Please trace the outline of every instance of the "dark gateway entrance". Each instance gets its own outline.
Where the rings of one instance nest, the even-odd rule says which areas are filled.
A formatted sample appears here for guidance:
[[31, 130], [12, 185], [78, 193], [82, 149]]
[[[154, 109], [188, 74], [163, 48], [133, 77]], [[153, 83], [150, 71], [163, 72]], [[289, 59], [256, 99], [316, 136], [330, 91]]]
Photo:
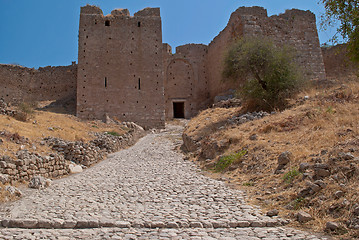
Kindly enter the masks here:
[[173, 108], [174, 118], [185, 118], [184, 113], [184, 102], [173, 102]]

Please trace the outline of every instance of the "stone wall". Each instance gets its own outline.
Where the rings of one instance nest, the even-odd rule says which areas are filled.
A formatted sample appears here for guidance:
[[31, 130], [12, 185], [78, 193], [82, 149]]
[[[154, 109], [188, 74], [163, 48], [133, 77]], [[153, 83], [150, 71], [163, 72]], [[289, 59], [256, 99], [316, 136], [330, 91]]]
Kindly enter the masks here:
[[147, 8], [130, 16], [128, 9], [115, 9], [106, 17], [98, 7], [88, 5], [81, 8], [79, 34], [78, 74], [77, 89], [77, 116], [84, 119], [102, 119], [106, 116], [123, 121], [132, 121], [147, 128], [163, 128], [165, 123], [165, 117], [163, 75], [162, 41], [162, 32], [160, 12], [159, 8]]
[[37, 175], [53, 178], [58, 177], [69, 174], [69, 169], [68, 162], [64, 158], [64, 157], [58, 154], [51, 154], [48, 156], [42, 156], [36, 153], [31, 153], [26, 150], [22, 150], [17, 152], [16, 157], [16, 161], [6, 156], [2, 157], [0, 164], [0, 170], [2, 174], [6, 174], [10, 180], [18, 181], [19, 180], [23, 180], [28, 181], [33, 177]]
[[231, 16], [227, 26], [209, 45], [206, 65], [208, 74], [210, 95], [211, 99], [233, 87], [233, 82], [222, 82], [223, 59], [228, 49], [235, 40], [244, 36], [265, 36], [271, 39], [280, 46], [284, 44], [292, 46], [296, 51], [296, 60], [299, 66], [307, 78], [313, 80], [322, 80], [326, 78], [316, 25], [315, 15], [309, 11], [294, 10], [288, 10], [283, 14], [268, 17], [265, 9], [261, 7], [240, 7]]
[[327, 47], [322, 47], [322, 52], [325, 66], [326, 74], [328, 78], [338, 78], [344, 77], [353, 76], [357, 74], [359, 70], [359, 64], [356, 64], [350, 61], [350, 59], [348, 55], [347, 47], [344, 43], [339, 45]]
[[[43, 139], [43, 144], [46, 144], [52, 148], [55, 152], [45, 156], [43, 156], [35, 152], [31, 152], [28, 150], [21, 150], [15, 153], [14, 152], [14, 157], [6, 156], [0, 156], [0, 171], [1, 177], [5, 177], [9, 181], [29, 180], [35, 176], [42, 176], [46, 178], [55, 178], [64, 176], [69, 174], [71, 171], [69, 165], [75, 163], [87, 167], [105, 159], [108, 154], [115, 152], [133, 145], [137, 142], [139, 138], [143, 137], [146, 133], [141, 127], [131, 122], [120, 123], [121, 125], [129, 130], [121, 136], [115, 136], [105, 133], [93, 133], [96, 138], [89, 142], [84, 142], [80, 141], [74, 142], [67, 141], [57, 138], [48, 137]], [[3, 136], [6, 133], [2, 132]]]
[[202, 44], [191, 44], [180, 46], [176, 48], [176, 53], [172, 55], [169, 45], [165, 44], [164, 57], [165, 94], [166, 118], [169, 119], [176, 117], [174, 106], [178, 103], [183, 103], [183, 108], [184, 118], [190, 118], [196, 115], [201, 110], [208, 106], [208, 83], [206, 73], [206, 69], [204, 60], [207, 54], [207, 46]]
[[0, 89], [0, 98], [3, 98], [7, 102], [14, 103], [53, 100], [59, 100], [71, 98], [75, 98], [76, 94], [77, 64], [73, 64], [69, 66], [47, 67], [36, 69], [13, 65], [8, 65], [0, 64], [0, 85], [2, 86]]

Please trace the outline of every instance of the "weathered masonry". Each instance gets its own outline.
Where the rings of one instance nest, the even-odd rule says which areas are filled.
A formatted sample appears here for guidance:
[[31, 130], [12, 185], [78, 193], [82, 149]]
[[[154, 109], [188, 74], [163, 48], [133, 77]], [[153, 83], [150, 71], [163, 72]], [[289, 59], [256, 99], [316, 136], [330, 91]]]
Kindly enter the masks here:
[[48, 67], [33, 69], [15, 65], [10, 65], [0, 64], [0, 98], [3, 98], [7, 102], [15, 103], [26, 102], [40, 101], [55, 100], [64, 101], [75, 98], [76, 94], [77, 66], [74, 62], [73, 64], [68, 66]]
[[189, 44], [177, 47], [173, 55], [171, 45], [162, 42], [162, 28], [159, 8], [146, 8], [131, 16], [127, 9], [116, 9], [104, 17], [102, 10], [95, 6], [88, 5], [81, 8], [79, 32], [78, 64], [65, 67], [48, 67], [37, 70], [11, 65], [0, 65], [0, 82], [4, 87], [0, 89], [0, 96], [11, 102], [28, 101], [57, 100], [76, 97], [77, 116], [84, 119], [104, 119], [108, 116], [123, 121], [133, 121], [146, 128], [164, 128], [165, 119], [182, 118], [190, 118], [213, 103], [215, 97], [228, 94], [229, 90], [237, 88], [235, 83], [222, 81], [223, 60], [226, 52], [234, 41], [243, 37], [268, 37], [280, 46], [286, 44], [296, 49], [296, 62], [307, 78], [313, 80], [322, 80], [326, 78], [325, 69], [317, 31], [315, 15], [309, 11], [304, 11], [293, 9], [279, 15], [269, 16], [263, 7], [239, 7], [231, 16], [225, 29], [219, 33], [208, 46], [201, 44]]
[[77, 95], [77, 114], [80, 118], [93, 119], [102, 119], [107, 115], [112, 118], [116, 118], [122, 121], [133, 121], [145, 127], [152, 127], [163, 128], [165, 121], [162, 48], [162, 32], [160, 12], [160, 8], [147, 8], [130, 16], [128, 9], [117, 9], [112, 11], [110, 15], [104, 16], [100, 8], [88, 5], [81, 8], [79, 33]]

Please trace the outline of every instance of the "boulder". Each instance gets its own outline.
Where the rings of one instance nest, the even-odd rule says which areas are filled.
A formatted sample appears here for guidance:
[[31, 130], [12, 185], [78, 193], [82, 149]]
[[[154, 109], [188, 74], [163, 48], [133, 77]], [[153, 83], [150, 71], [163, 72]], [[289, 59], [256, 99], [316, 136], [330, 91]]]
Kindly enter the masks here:
[[292, 160], [293, 156], [291, 152], [289, 151], [284, 151], [286, 152], [282, 152], [278, 157], [278, 165], [286, 165]]
[[22, 196], [22, 192], [20, 190], [13, 186], [6, 186], [5, 188], [5, 192], [6, 190], [10, 195], [20, 197]]
[[9, 182], [9, 176], [5, 174], [0, 174], [0, 182], [3, 184], [5, 184]]
[[284, 151], [286, 152], [282, 152], [278, 157], [278, 165], [276, 171], [275, 169], [275, 174], [277, 174], [281, 173], [281, 170], [292, 160], [293, 156], [291, 152], [289, 151]]
[[83, 170], [81, 166], [79, 165], [73, 164], [69, 164], [70, 173], [75, 174], [75, 173], [79, 173], [83, 172]]
[[351, 160], [355, 158], [353, 154], [349, 152], [345, 153], [344, 152], [340, 152], [338, 155], [339, 158], [343, 160]]
[[339, 228], [339, 225], [337, 223], [333, 222], [328, 222], [327, 221], [325, 230], [335, 231], [335, 230]]
[[277, 209], [274, 209], [269, 211], [265, 214], [270, 217], [277, 216], [279, 212]]
[[40, 176], [34, 176], [30, 181], [28, 186], [29, 188], [40, 189], [47, 187], [51, 185], [51, 180], [49, 179], [45, 179], [44, 177]]
[[344, 196], [344, 192], [339, 190], [340, 191], [336, 191], [334, 194], [334, 195], [336, 198], [340, 198]]
[[305, 223], [309, 221], [313, 220], [313, 217], [309, 214], [305, 212], [299, 212], [297, 215], [297, 220], [301, 223]]

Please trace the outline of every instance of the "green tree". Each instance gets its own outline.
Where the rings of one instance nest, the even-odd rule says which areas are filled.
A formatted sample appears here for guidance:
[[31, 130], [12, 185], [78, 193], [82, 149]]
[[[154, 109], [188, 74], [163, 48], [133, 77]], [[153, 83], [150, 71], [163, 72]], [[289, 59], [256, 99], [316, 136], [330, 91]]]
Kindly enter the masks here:
[[[336, 31], [342, 36], [345, 41], [348, 41], [348, 49], [353, 61], [359, 62], [359, 31], [358, 27], [359, 23], [359, 0], [319, 0], [324, 5], [326, 12], [322, 17], [322, 24], [324, 27], [333, 25], [339, 21], [339, 26]], [[334, 35], [333, 40], [335, 41], [338, 39]]]
[[273, 42], [262, 37], [263, 38], [243, 38], [234, 43], [227, 53], [224, 63], [223, 75], [224, 79], [230, 79], [239, 83], [239, 95], [246, 101], [248, 110], [267, 110], [282, 109], [286, 107], [288, 98], [299, 89], [299, 85], [301, 81], [301, 76], [296, 65], [293, 61], [294, 57], [294, 51], [286, 46], [277, 47]]

